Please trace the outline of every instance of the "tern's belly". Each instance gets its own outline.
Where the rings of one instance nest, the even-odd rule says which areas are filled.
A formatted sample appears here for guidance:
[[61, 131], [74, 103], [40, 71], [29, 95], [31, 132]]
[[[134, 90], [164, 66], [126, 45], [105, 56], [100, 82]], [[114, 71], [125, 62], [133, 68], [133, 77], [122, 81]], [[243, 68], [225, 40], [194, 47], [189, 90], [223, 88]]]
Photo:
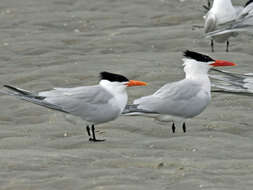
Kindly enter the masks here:
[[77, 109], [71, 112], [71, 114], [79, 117], [86, 121], [87, 121], [94, 124], [104, 123], [115, 119], [120, 115], [121, 109], [118, 107], [113, 106], [109, 105], [105, 105], [97, 106], [94, 105], [94, 107], [90, 106], [88, 111], [85, 108], [79, 107], [79, 109]]
[[111, 121], [116, 119], [120, 114], [120, 109], [113, 109], [109, 111], [102, 111], [102, 110], [97, 112], [97, 115], [90, 116], [87, 120], [94, 123], [95, 124], [103, 123]]
[[223, 43], [229, 39], [229, 37], [234, 36], [234, 34], [230, 33], [226, 34], [218, 35], [214, 37], [213, 37], [215, 41], [215, 42], [222, 43]]

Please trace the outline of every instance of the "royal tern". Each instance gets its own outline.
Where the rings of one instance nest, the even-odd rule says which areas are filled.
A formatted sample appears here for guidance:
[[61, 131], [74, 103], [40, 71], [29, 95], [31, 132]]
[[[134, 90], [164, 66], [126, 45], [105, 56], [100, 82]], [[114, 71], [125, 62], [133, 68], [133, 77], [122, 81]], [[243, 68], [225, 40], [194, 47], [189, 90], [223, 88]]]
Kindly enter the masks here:
[[[236, 19], [243, 9], [243, 7], [239, 7], [233, 6], [231, 0], [214, 0], [211, 8], [204, 17], [205, 22], [204, 27], [204, 32], [207, 33], [213, 32], [221, 26], [230, 22]], [[227, 42], [226, 45], [226, 50], [228, 53], [229, 49], [229, 39], [231, 36], [235, 36], [238, 34], [235, 32], [230, 32], [232, 33], [221, 34], [213, 36], [212, 35], [211, 42], [211, 48], [213, 52], [214, 50], [214, 40], [219, 43]]]
[[[95, 132], [95, 125], [98, 124], [107, 122], [116, 119], [121, 113], [124, 109], [127, 103], [128, 97], [126, 90], [126, 87], [135, 86], [139, 86], [146, 85], [146, 83], [141, 81], [129, 80], [123, 75], [115, 74], [107, 72], [101, 72], [100, 75], [101, 79], [98, 85], [90, 86], [84, 86], [72, 88], [54, 88], [53, 90], [40, 92], [37, 94], [18, 88], [8, 85], [3, 85], [10, 90], [4, 93], [15, 96], [19, 98], [48, 108], [77, 116], [81, 118], [87, 122], [86, 129], [91, 141], [102, 141], [96, 139]], [[90, 129], [90, 125], [91, 127], [92, 134], [91, 136]]]
[[231, 62], [220, 60], [215, 60], [208, 56], [195, 52], [188, 50], [184, 52], [184, 56], [183, 60], [184, 64], [185, 79], [175, 82], [166, 84], [154, 93], [154, 94], [142, 97], [138, 99], [134, 100], [133, 105], [128, 105], [124, 110], [123, 114], [128, 115], [139, 115], [143, 114], [147, 116], [150, 114], [166, 115], [171, 117], [172, 125], [172, 132], [175, 133], [175, 122], [181, 124], [185, 133], [186, 131], [186, 127], [185, 120], [196, 116], [200, 114], [207, 106], [211, 99], [211, 86], [210, 81], [208, 77], [208, 72], [210, 68], [222, 66], [234, 66], [235, 64]]
[[225, 24], [218, 28], [213, 31], [209, 31], [206, 35], [207, 38], [215, 38], [218, 36], [223, 35], [229, 35], [234, 33], [243, 32], [253, 32], [253, 0], [249, 0], [245, 5], [245, 6], [236, 18], [230, 22]]

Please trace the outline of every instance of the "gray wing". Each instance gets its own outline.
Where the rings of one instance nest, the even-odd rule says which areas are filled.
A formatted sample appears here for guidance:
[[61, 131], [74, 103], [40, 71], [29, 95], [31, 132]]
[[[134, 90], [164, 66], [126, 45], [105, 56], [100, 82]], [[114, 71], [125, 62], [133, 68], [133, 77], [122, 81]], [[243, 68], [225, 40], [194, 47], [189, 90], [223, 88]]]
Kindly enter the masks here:
[[73, 88], [57, 88], [51, 91], [48, 91], [39, 93], [40, 96], [44, 96], [45, 98], [44, 102], [45, 101], [50, 103], [61, 107], [68, 112], [85, 117], [85, 113], [96, 111], [108, 103], [113, 96], [107, 91], [103, 88], [97, 85], [95, 86], [89, 86]]
[[239, 14], [238, 18], [240, 19], [241, 18], [248, 17], [246, 16], [252, 15], [253, 7], [253, 3], [248, 4], [244, 9], [243, 8]]
[[249, 96], [253, 96], [253, 92], [249, 92], [244, 90], [239, 89], [241, 90], [227, 89], [226, 87], [222, 86], [216, 88], [219, 88], [211, 91], [213, 92], [216, 93], [218, 93], [232, 94], [236, 95]]
[[190, 98], [195, 96], [200, 90], [201, 88], [200, 84], [194, 81], [190, 80], [187, 79], [186, 81], [185, 79], [180, 81], [172, 83], [169, 83], [165, 85], [155, 92], [154, 95], [157, 96], [162, 97], [166, 99], [181, 100], [190, 99]]
[[220, 28], [212, 32], [210, 32], [206, 34], [206, 38], [210, 38], [221, 35], [230, 33], [247, 32], [252, 33], [253, 31], [253, 17], [251, 16], [239, 21], [234, 21], [234, 22]]
[[41, 92], [40, 91], [39, 96], [45, 97], [45, 100], [52, 103], [55, 103], [63, 105], [67, 107], [69, 99], [70, 100], [75, 100], [79, 101], [81, 100], [84, 102], [91, 104], [102, 104], [107, 103], [109, 99], [113, 97], [111, 93], [110, 93], [99, 85], [94, 85], [96, 86], [89, 86], [70, 88], [55, 88], [54, 90]]
[[78, 116], [87, 121], [96, 124], [101, 123], [115, 119], [120, 113], [121, 109], [116, 106], [112, 106], [112, 101], [113, 96], [107, 91], [103, 88], [99, 86], [91, 86], [72, 88], [57, 88], [53, 90], [41, 92], [37, 95], [31, 92], [22, 89], [7, 85], [4, 86], [11, 90], [10, 92], [3, 92], [3, 93], [15, 96], [23, 100], [31, 102], [51, 109]]
[[214, 81], [212, 84], [213, 90], [215, 92], [219, 91], [220, 92], [225, 91], [223, 92], [238, 93], [243, 93], [252, 94], [253, 92], [253, 77], [252, 73], [246, 74], [232, 73], [225, 71], [215, 69], [215, 71], [220, 73], [223, 75], [210, 75], [211, 78], [215, 80]]
[[[6, 94], [12, 95], [17, 97], [23, 100], [31, 102], [48, 108], [67, 113], [70, 113], [74, 115], [79, 116], [84, 119], [89, 121], [90, 120], [94, 121], [94, 114], [99, 113], [106, 112], [106, 109], [109, 109], [107, 104], [113, 96], [103, 88], [97, 85], [95, 86], [89, 86], [73, 88], [57, 88], [53, 90], [41, 92], [37, 95], [31, 92], [22, 89], [7, 85], [4, 86], [13, 91], [14, 92], [6, 92]], [[111, 110], [116, 112], [119, 110]], [[103, 121], [103, 117], [102, 118]]]
[[138, 109], [148, 110], [147, 111], [159, 113], [163, 114], [180, 116], [181, 115], [184, 117], [190, 117], [192, 113], [193, 114], [197, 112], [197, 110], [189, 110], [193, 107], [197, 107], [193, 104], [199, 103], [197, 102], [198, 98], [196, 98], [199, 94], [201, 90], [201, 86], [199, 83], [189, 80], [184, 80], [177, 82], [164, 85], [164, 86], [157, 91], [152, 95], [143, 97], [134, 101], [134, 104], [138, 104]]
[[67, 89], [63, 88], [58, 88], [52, 91], [48, 92], [43, 92], [39, 95], [47, 95], [45, 101], [50, 103], [61, 107], [65, 110], [73, 115], [78, 116], [87, 121], [96, 124], [102, 123], [116, 119], [119, 115], [121, 111], [121, 108], [115, 104], [113, 100], [114, 98], [112, 94], [97, 84], [96, 86], [90, 86]]

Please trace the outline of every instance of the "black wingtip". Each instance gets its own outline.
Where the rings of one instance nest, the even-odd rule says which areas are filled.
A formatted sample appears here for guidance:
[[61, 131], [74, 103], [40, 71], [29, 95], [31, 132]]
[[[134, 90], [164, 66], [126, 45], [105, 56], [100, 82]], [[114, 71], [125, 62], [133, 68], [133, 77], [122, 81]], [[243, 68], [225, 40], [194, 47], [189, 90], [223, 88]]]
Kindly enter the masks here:
[[183, 56], [187, 58], [197, 60], [195, 61], [206, 62], [215, 61], [215, 60], [208, 56], [200, 53], [188, 50], [187, 50], [183, 52]]
[[5, 87], [9, 89], [17, 92], [22, 94], [26, 95], [26, 93], [23, 93], [25, 92], [15, 87], [8, 85], [2, 85]]
[[12, 86], [8, 85], [2, 85], [5, 87], [17, 93], [22, 96], [25, 96], [36, 99], [41, 100], [45, 99], [45, 97], [35, 95], [31, 92]]
[[107, 80], [113, 82], [125, 82], [129, 81], [129, 79], [122, 75], [108, 72], [105, 71], [100, 73], [101, 80]]
[[250, 0], [247, 2], [246, 3], [244, 6], [245, 7], [252, 3], [253, 3], [253, 0]]
[[8, 85], [3, 85], [3, 87], [10, 88], [12, 88], [12, 86]]

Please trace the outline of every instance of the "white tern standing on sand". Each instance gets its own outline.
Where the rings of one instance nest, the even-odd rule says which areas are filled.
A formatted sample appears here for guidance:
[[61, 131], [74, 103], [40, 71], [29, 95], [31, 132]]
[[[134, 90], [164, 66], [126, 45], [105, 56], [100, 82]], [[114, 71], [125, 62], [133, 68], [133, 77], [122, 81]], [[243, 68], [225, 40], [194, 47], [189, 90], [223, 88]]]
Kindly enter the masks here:
[[[19, 98], [51, 109], [78, 116], [87, 122], [86, 128], [91, 141], [103, 141], [101, 140], [97, 140], [95, 136], [95, 127], [94, 125], [107, 122], [116, 119], [121, 113], [124, 109], [127, 103], [128, 97], [126, 90], [126, 87], [135, 86], [139, 86], [146, 85], [146, 83], [141, 81], [128, 80], [125, 76], [120, 75], [107, 72], [100, 72], [101, 79], [98, 85], [90, 86], [84, 86], [72, 88], [56, 88], [52, 90], [48, 91], [42, 91], [37, 94], [18, 88], [8, 85], [3, 86], [7, 88], [12, 91], [6, 91], [7, 94], [15, 96]], [[90, 131], [90, 124], [91, 125], [92, 137]]]
[[143, 115], [154, 114], [171, 116], [172, 126], [172, 132], [175, 133], [175, 122], [181, 124], [185, 133], [186, 130], [185, 120], [196, 116], [200, 114], [207, 106], [211, 99], [211, 84], [208, 76], [208, 72], [210, 68], [222, 66], [234, 66], [234, 63], [222, 60], [215, 60], [208, 56], [195, 52], [188, 50], [184, 52], [184, 64], [185, 79], [175, 82], [166, 84], [155, 92], [154, 94], [142, 97], [138, 99], [134, 100], [133, 105], [128, 105], [122, 114], [131, 115]]

